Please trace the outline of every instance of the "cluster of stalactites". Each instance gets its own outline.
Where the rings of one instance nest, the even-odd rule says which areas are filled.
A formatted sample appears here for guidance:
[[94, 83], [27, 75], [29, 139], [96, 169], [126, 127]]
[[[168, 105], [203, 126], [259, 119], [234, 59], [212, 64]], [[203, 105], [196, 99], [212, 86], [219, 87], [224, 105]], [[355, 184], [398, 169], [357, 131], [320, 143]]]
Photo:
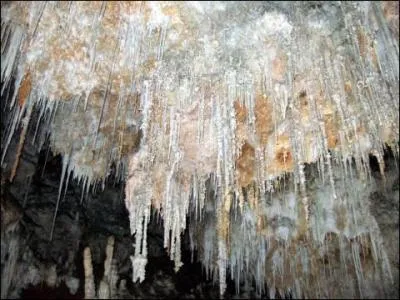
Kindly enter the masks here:
[[[151, 206], [158, 209], [164, 220], [164, 243], [178, 270], [181, 264], [180, 241], [190, 206], [200, 221], [206, 208], [207, 182], [212, 182], [214, 203], [207, 209], [215, 215], [215, 262], [218, 270], [221, 296], [225, 290], [227, 269], [237, 270], [231, 274], [238, 282], [241, 271], [250, 265], [248, 249], [232, 262], [231, 214], [238, 214], [244, 228], [252, 214], [260, 209], [263, 195], [274, 192], [274, 180], [286, 172], [293, 173], [296, 205], [303, 230], [311, 239], [308, 229], [315, 220], [304, 168], [305, 163], [317, 162], [322, 181], [329, 184], [332, 201], [341, 201], [335, 179], [334, 161], [341, 162], [345, 176], [352, 176], [347, 164], [353, 157], [361, 177], [368, 177], [368, 154], [376, 155], [383, 175], [383, 144], [391, 144], [398, 155], [399, 115], [399, 96], [398, 14], [389, 3], [328, 3], [312, 6], [297, 2], [280, 4], [221, 2], [202, 3], [192, 2], [178, 3], [78, 2], [64, 3], [32, 2], [29, 6], [21, 3], [2, 4], [2, 95], [7, 92], [14, 74], [16, 87], [9, 104], [18, 108], [9, 126], [7, 144], [22, 119], [24, 124], [19, 145], [23, 145], [34, 103], [42, 103], [49, 128], [53, 147], [64, 156], [60, 195], [64, 179], [73, 174], [84, 182], [85, 190], [94, 182], [106, 176], [111, 163], [130, 153], [126, 177], [126, 204], [130, 217], [131, 234], [135, 234], [133, 265], [133, 280], [144, 280], [147, 257], [146, 235]], [[257, 281], [271, 279], [266, 275], [258, 275]], [[288, 228], [282, 234], [289, 236], [294, 229]], [[267, 244], [263, 236], [259, 236], [261, 246]], [[266, 253], [260, 245], [260, 260]], [[283, 261], [278, 255], [275, 262]]]
[[[307, 167], [307, 194], [310, 204], [308, 221], [305, 216], [301, 191], [295, 192], [293, 176], [283, 178], [274, 184], [275, 192], [262, 193], [254, 183], [238, 194], [233, 193], [229, 199], [232, 205], [229, 213], [221, 215], [215, 212], [216, 203], [212, 193], [215, 187], [211, 181], [207, 185], [207, 195], [202, 220], [195, 220], [188, 226], [192, 250], [196, 249], [209, 277], [211, 273], [215, 279], [221, 280], [214, 274], [221, 274], [220, 254], [219, 250], [222, 242], [228, 250], [225, 257], [226, 271], [235, 282], [238, 294], [242, 283], [255, 283], [258, 296], [268, 292], [271, 299], [277, 293], [282, 297], [289, 294], [295, 298], [338, 298], [381, 297], [391, 292], [393, 280], [391, 267], [377, 222], [370, 209], [370, 198], [377, 187], [374, 179], [370, 177], [366, 180], [362, 169], [357, 170], [355, 163], [348, 161], [345, 168], [339, 163], [332, 163], [336, 193], [332, 193], [331, 183], [323, 178], [328, 175], [327, 169], [323, 175], [315, 164]], [[226, 235], [221, 234], [221, 224], [229, 229]], [[243, 202], [242, 209], [235, 208], [234, 203]]]
[[[286, 172], [293, 172], [295, 196], [297, 220], [293, 226], [274, 233], [266, 240], [264, 235], [255, 234], [259, 258], [265, 263], [267, 247], [277, 234], [283, 234], [290, 246], [290, 236], [294, 234], [312, 242], [298, 254], [304, 261], [329, 232], [309, 230], [313, 226], [329, 226], [311, 212], [315, 209], [307, 191], [305, 163], [317, 162], [322, 182], [328, 182], [329, 201], [348, 201], [350, 206], [345, 208], [344, 217], [354, 206], [356, 195], [348, 198], [340, 195], [335, 179], [334, 161], [342, 162], [341, 174], [351, 177], [351, 169], [348, 165], [354, 156], [360, 178], [368, 178], [368, 154], [376, 155], [384, 176], [383, 153], [384, 142], [393, 145], [396, 153], [399, 127], [398, 120], [398, 44], [390, 33], [380, 7], [374, 3], [368, 6], [343, 4], [333, 8], [338, 19], [334, 25], [316, 24], [311, 16], [307, 24], [300, 15], [303, 11], [296, 6], [290, 36], [276, 48], [283, 52], [271, 59], [271, 73], [267, 69], [260, 79], [251, 70], [235, 69], [228, 65], [224, 74], [217, 74], [218, 82], [196, 77], [180, 80], [180, 86], [172, 91], [157, 79], [144, 83], [143, 120], [144, 140], [140, 151], [132, 156], [126, 197], [133, 233], [144, 232], [136, 237], [136, 247], [144, 244], [145, 230], [141, 220], [147, 221], [151, 205], [160, 210], [165, 226], [164, 245], [168, 250], [178, 270], [180, 263], [180, 236], [185, 227], [187, 209], [191, 205], [199, 219], [204, 211], [206, 182], [213, 181], [213, 197], [215, 201], [211, 209], [217, 221], [211, 223], [215, 230], [215, 244], [204, 236], [204, 242], [214, 249], [205, 255], [209, 270], [218, 270], [221, 296], [225, 291], [226, 272], [230, 268], [232, 277], [238, 281], [244, 269], [250, 267], [250, 250], [246, 249], [232, 257], [231, 214], [241, 215], [241, 227], [246, 226], [246, 215], [256, 214], [265, 194], [274, 191], [274, 178]], [[284, 275], [283, 257], [274, 255], [273, 282], [277, 281], [277, 273]], [[363, 229], [375, 231], [369, 246], [379, 253], [375, 245], [380, 238], [373, 218]], [[309, 283], [296, 281], [292, 288], [297, 288], [297, 296], [303, 295], [301, 291]], [[259, 283], [273, 279], [259, 270], [259, 274], [254, 276]], [[241, 189], [254, 185], [246, 194], [253, 200], [245, 202]], [[260, 215], [251, 226], [255, 228], [265, 221]], [[359, 270], [358, 256], [352, 255], [352, 264]], [[362, 286], [360, 271], [357, 271], [358, 285]], [[341, 263], [349, 263], [346, 256]], [[359, 236], [362, 232], [351, 233]], [[280, 288], [286, 287], [281, 281]], [[384, 263], [387, 270], [387, 258]]]

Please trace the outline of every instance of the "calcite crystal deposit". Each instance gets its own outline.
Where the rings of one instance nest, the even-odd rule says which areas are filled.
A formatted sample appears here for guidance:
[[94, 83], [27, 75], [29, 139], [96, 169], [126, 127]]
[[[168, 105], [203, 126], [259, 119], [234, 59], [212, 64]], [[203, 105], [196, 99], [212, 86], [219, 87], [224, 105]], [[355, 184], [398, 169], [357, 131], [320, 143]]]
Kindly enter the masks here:
[[[63, 179], [76, 178], [81, 179], [85, 193], [105, 179], [114, 165], [120, 178], [126, 181], [125, 200], [130, 216], [131, 233], [135, 235], [132, 280], [144, 280], [147, 257], [146, 233], [152, 206], [164, 220], [164, 245], [178, 270], [181, 265], [181, 236], [191, 215], [190, 230], [194, 249], [200, 249], [202, 262], [218, 281], [223, 296], [229, 274], [239, 284], [241, 279], [254, 280], [261, 293], [267, 284], [271, 296], [288, 293], [296, 297], [384, 296], [385, 288], [374, 294], [367, 286], [392, 275], [376, 221], [369, 211], [368, 194], [374, 184], [368, 165], [369, 155], [375, 155], [385, 178], [384, 149], [389, 146], [398, 157], [399, 149], [399, 31], [398, 2], [143, 2], [107, 1], [31, 2], [7, 1], [1, 3], [1, 68], [2, 94], [11, 93], [6, 104], [13, 111], [2, 156], [3, 162], [12, 136], [20, 126], [27, 129], [32, 109], [41, 111], [35, 121], [49, 132], [52, 150], [63, 155]], [[343, 280], [333, 291], [334, 280]], [[327, 273], [328, 262], [335, 266]], [[17, 152], [14, 172], [19, 165]], [[20, 143], [25, 143], [22, 129]]]

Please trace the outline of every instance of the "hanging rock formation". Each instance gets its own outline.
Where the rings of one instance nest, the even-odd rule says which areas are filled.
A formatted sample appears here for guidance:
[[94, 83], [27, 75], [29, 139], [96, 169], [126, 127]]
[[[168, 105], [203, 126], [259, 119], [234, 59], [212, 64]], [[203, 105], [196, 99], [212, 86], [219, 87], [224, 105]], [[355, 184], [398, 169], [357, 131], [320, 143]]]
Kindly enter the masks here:
[[[49, 2], [16, 2], [1, 3], [1, 80], [2, 106], [10, 110], [1, 160], [4, 171], [12, 181], [18, 172], [19, 161], [29, 128], [34, 128], [34, 139], [40, 149], [49, 135], [51, 149], [63, 157], [61, 180], [49, 239], [52, 239], [62, 192], [67, 190], [69, 180], [80, 180], [82, 187], [81, 204], [92, 187], [103, 186], [113, 167], [117, 177], [125, 182], [125, 206], [129, 213], [130, 232], [134, 237], [134, 253], [131, 257], [133, 282], [144, 280], [148, 253], [147, 231], [153, 207], [164, 221], [164, 246], [178, 271], [182, 265], [181, 248], [182, 235], [189, 226], [192, 249], [198, 250], [204, 267], [219, 282], [220, 296], [224, 295], [229, 277], [235, 280], [239, 289], [241, 281], [254, 282], [260, 295], [268, 289], [270, 297], [289, 295], [296, 297], [382, 297], [391, 295], [398, 280], [398, 269], [392, 270], [378, 218], [371, 209], [371, 197], [379, 185], [388, 186], [396, 185], [396, 175], [388, 175], [383, 156], [389, 147], [397, 159], [399, 154], [399, 27], [398, 2]], [[381, 178], [372, 177], [369, 162], [371, 155], [377, 160]], [[16, 154], [8, 151], [16, 132], [19, 136]]]

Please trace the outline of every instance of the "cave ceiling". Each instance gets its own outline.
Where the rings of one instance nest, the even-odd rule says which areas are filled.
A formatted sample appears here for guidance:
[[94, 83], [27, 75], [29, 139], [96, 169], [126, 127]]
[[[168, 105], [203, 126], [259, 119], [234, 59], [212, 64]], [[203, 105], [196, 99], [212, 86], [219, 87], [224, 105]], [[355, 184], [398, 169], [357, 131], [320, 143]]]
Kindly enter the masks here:
[[[385, 178], [384, 150], [388, 148], [399, 157], [399, 25], [398, 2], [252, 2], [217, 2], [65, 1], [4, 1], [1, 5], [1, 58], [2, 106], [10, 110], [6, 133], [2, 141], [2, 166], [11, 182], [15, 177], [28, 128], [33, 127], [39, 149], [48, 138], [52, 151], [62, 155], [60, 192], [69, 178], [78, 180], [87, 193], [91, 187], [105, 182], [112, 169], [125, 186], [125, 206], [129, 213], [131, 235], [135, 235], [132, 281], [144, 281], [147, 258], [146, 233], [152, 207], [164, 220], [164, 244], [178, 271], [181, 266], [181, 235], [187, 227], [187, 216], [194, 213], [196, 221], [189, 225], [196, 248], [201, 248], [203, 264], [218, 275], [221, 295], [225, 292], [228, 270], [235, 279], [250, 264], [260, 266], [260, 270], [245, 271], [260, 287], [264, 281], [283, 290], [291, 288], [298, 297], [313, 295], [306, 288], [319, 277], [318, 258], [324, 250], [320, 247], [332, 231], [341, 242], [363, 237], [360, 242], [343, 247], [342, 262], [351, 262], [355, 267], [357, 292], [362, 293], [359, 263], [354, 254], [368, 243], [372, 259], [381, 264], [381, 272], [388, 274], [388, 265], [375, 220], [365, 202], [373, 186], [368, 163], [370, 155], [377, 159], [381, 176]], [[9, 162], [9, 144], [18, 133], [18, 147]], [[254, 254], [247, 254], [250, 236]], [[273, 196], [286, 183], [282, 196]], [[306, 173], [310, 164], [315, 167], [312, 175]]]

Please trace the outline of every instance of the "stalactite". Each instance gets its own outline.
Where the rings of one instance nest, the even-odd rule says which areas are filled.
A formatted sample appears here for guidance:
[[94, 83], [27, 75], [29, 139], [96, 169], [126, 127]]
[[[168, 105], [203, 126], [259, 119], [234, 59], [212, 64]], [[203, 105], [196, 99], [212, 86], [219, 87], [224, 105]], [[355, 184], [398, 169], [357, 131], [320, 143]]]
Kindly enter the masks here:
[[[115, 162], [118, 174], [126, 178], [125, 203], [129, 216], [131, 235], [135, 234], [132, 281], [144, 281], [147, 261], [147, 230], [151, 207], [157, 209], [164, 222], [164, 246], [178, 271], [181, 265], [181, 234], [185, 230], [187, 214], [194, 214], [198, 229], [191, 227], [192, 248], [202, 249], [201, 256], [207, 275], [215, 274], [220, 283], [220, 297], [224, 294], [228, 269], [239, 290], [240, 280], [255, 281], [259, 293], [268, 283], [270, 297], [281, 296], [288, 290], [296, 297], [339, 296], [346, 288], [332, 291], [328, 283], [341, 272], [348, 276], [347, 287], [351, 295], [360, 294], [367, 285], [359, 255], [360, 245], [347, 242], [368, 231], [374, 231], [370, 243], [374, 261], [382, 263], [382, 268], [389, 272], [379, 232], [368, 210], [368, 195], [373, 181], [368, 164], [369, 154], [376, 156], [381, 176], [386, 177], [382, 150], [387, 143], [398, 154], [399, 113], [398, 64], [398, 24], [392, 20], [398, 15], [389, 12], [385, 3], [342, 2], [311, 4], [296, 2], [279, 4], [222, 2], [210, 3], [182, 2], [114, 3], [72, 3], [67, 7], [33, 3], [28, 6], [18, 2], [2, 5], [2, 95], [7, 92], [14, 76], [16, 86], [9, 105], [16, 112], [10, 121], [2, 162], [20, 119], [25, 115], [17, 156], [12, 172], [14, 178], [34, 103], [51, 111], [47, 120], [52, 150], [64, 156], [59, 194], [66, 174], [80, 180], [83, 186], [81, 201], [107, 177], [109, 167]], [[324, 254], [329, 250], [325, 240], [333, 234], [339, 239], [340, 270], [326, 270]], [[101, 298], [113, 293], [107, 278], [101, 282]], [[111, 256], [107, 255], [106, 277], [110, 276]], [[316, 162], [318, 171], [307, 173], [308, 165]], [[327, 264], [336, 263], [335, 257], [328, 257]], [[311, 290], [316, 278], [319, 289]], [[350, 265], [356, 273], [347, 274]]]
[[28, 104], [26, 115], [23, 120], [22, 123], [22, 130], [19, 141], [15, 159], [14, 162], [11, 172], [10, 178], [10, 182], [12, 182], [16, 174], [19, 163], [19, 160], [23, 149], [26, 136], [29, 124], [31, 117], [33, 106], [33, 104]]
[[[64, 179], [65, 175], [68, 171], [68, 167], [70, 163], [71, 152], [70, 154], [65, 157], [64, 157], [61, 174], [60, 184], [59, 186], [58, 195], [56, 203], [56, 206], [53, 218], [52, 225], [50, 232], [49, 241], [52, 241], [53, 239], [53, 234], [54, 232], [56, 219], [59, 207], [62, 191], [62, 190], [64, 183]], [[64, 187], [67, 188], [67, 187], [68, 186]]]

